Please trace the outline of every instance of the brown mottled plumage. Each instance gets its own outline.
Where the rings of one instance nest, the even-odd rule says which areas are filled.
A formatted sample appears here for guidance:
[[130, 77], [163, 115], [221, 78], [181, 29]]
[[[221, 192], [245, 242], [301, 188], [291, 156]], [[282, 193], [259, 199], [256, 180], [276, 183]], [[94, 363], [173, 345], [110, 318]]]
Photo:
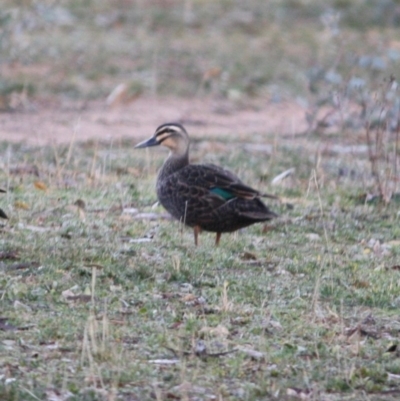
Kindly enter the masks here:
[[135, 148], [143, 148], [162, 144], [170, 149], [170, 154], [164, 163], [158, 175], [157, 182], [157, 195], [160, 202], [163, 206], [173, 217], [194, 229], [195, 244], [198, 245], [198, 235], [202, 230], [216, 232], [216, 245], [219, 244], [221, 233], [232, 232], [255, 223], [269, 220], [277, 216], [260, 200], [262, 196], [274, 198], [273, 196], [262, 194], [258, 191], [244, 184], [236, 175], [229, 171], [212, 164], [193, 165], [189, 164], [189, 137], [183, 126], [177, 123], [168, 123], [158, 127], [153, 137], [138, 144]]

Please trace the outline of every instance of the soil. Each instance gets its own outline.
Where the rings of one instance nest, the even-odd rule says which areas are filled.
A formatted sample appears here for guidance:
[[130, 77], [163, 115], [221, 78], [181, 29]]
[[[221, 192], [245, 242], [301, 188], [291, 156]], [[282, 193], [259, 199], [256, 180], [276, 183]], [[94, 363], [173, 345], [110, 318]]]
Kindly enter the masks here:
[[217, 136], [226, 137], [232, 135], [237, 139], [248, 137], [249, 134], [261, 134], [272, 133], [277, 135], [302, 133], [306, 130], [305, 110], [296, 103], [271, 103], [261, 100], [240, 104], [223, 100], [203, 98], [185, 99], [173, 97], [150, 97], [142, 96], [127, 104], [118, 104], [111, 107], [100, 101], [82, 102], [51, 100], [32, 101], [21, 110], [0, 113], [0, 141], [23, 142], [27, 144], [40, 146], [70, 143], [72, 141], [87, 141], [91, 140], [108, 141], [124, 138], [141, 140], [151, 136], [158, 125], [167, 122], [178, 121], [185, 125], [190, 135], [197, 138]]

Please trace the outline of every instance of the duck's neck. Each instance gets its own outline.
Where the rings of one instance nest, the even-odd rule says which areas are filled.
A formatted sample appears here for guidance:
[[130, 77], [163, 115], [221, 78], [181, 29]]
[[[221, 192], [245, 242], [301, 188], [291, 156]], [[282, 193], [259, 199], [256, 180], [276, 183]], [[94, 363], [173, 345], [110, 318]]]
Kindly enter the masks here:
[[171, 153], [165, 161], [158, 175], [158, 181], [162, 181], [163, 179], [176, 172], [183, 168], [189, 164], [189, 161], [188, 152], [187, 152], [183, 154], [177, 154]]

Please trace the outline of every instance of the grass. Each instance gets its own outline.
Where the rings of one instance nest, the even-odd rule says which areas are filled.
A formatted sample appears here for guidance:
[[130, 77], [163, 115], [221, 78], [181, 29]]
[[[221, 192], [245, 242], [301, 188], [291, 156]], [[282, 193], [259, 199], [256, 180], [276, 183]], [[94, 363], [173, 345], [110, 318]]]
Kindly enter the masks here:
[[[218, 137], [218, 150], [209, 155], [201, 146], [207, 138], [192, 143], [195, 159], [221, 164], [239, 173], [249, 185], [278, 194], [283, 201], [270, 204], [282, 217], [267, 225], [258, 224], [233, 235], [223, 235], [219, 249], [214, 247], [214, 236], [202, 233], [199, 247], [194, 247], [192, 232], [165, 218], [157, 202], [153, 182], [165, 152], [134, 151], [130, 141], [76, 143], [66, 146], [37, 148], [0, 142], [0, 184], [8, 192], [0, 195], [0, 205], [10, 218], [0, 224], [0, 399], [6, 401], [29, 400], [247, 400], [396, 400], [400, 394], [399, 329], [400, 212], [396, 191], [387, 205], [379, 197], [367, 202], [369, 193], [376, 193], [376, 180], [370, 172], [375, 157], [380, 157], [380, 179], [398, 187], [398, 134], [388, 129], [399, 99], [389, 75], [399, 75], [397, 16], [394, 2], [328, 2], [287, 0], [266, 2], [192, 1], [67, 1], [48, 3], [6, 0], [0, 15], [0, 110], [35, 111], [31, 99], [104, 99], [119, 83], [127, 83], [131, 95], [211, 96], [230, 99], [257, 98], [256, 105], [295, 98], [310, 109], [310, 129], [307, 135], [277, 138], [266, 131], [240, 138]], [[344, 148], [366, 142], [365, 123], [371, 128], [371, 144], [383, 137], [383, 154], [351, 153], [331, 150], [333, 142]], [[242, 149], [245, 142], [274, 144], [272, 156]], [[320, 129], [323, 107], [340, 113], [340, 122]], [[296, 173], [272, 188], [269, 184], [273, 177], [294, 166]], [[364, 108], [351, 114], [346, 116], [346, 105]], [[373, 112], [385, 110], [385, 125]], [[334, 93], [343, 104], [336, 106]]]
[[[360, 204], [357, 196], [366, 190], [361, 181], [348, 178], [344, 183], [332, 167], [338, 160], [326, 156], [318, 171], [309, 161], [314, 158], [312, 148], [300, 147], [291, 139], [276, 148], [273, 167], [257, 154], [233, 151], [227, 159], [222, 143], [214, 157], [233, 170], [241, 171], [250, 184], [266, 188], [266, 181], [260, 182], [260, 174], [266, 171], [271, 178], [288, 167], [288, 159], [299, 173], [274, 189], [286, 202], [271, 205], [282, 216], [268, 226], [256, 225], [233, 235], [223, 235], [220, 248], [213, 247], [213, 235], [202, 234], [200, 247], [194, 248], [191, 230], [180, 229], [178, 223], [162, 219], [137, 219], [127, 208], [159, 214], [163, 209], [151, 207], [155, 200], [154, 182], [156, 170], [166, 153], [133, 151], [130, 143], [124, 142], [115, 145], [77, 144], [68, 161], [68, 148], [23, 148], [18, 145], [2, 144], [1, 158], [10, 162], [0, 172], [0, 181], [8, 184], [8, 193], [2, 197], [2, 207], [11, 218], [1, 229], [1, 261], [0, 267], [2, 326], [0, 345], [1, 360], [0, 393], [3, 400], [66, 399], [70, 400], [219, 399], [246, 400], [307, 398], [328, 400], [397, 399], [399, 366], [397, 351], [387, 352], [397, 342], [399, 293], [398, 264], [400, 251], [398, 204]], [[37, 166], [39, 177], [28, 173], [31, 165]], [[341, 166], [351, 166], [351, 158], [341, 158]], [[84, 208], [73, 205], [78, 199], [84, 202]], [[366, 154], [358, 163], [369, 163]]]
[[[179, 0], [153, 2], [108, 0], [94, 2], [70, 0], [55, 3], [41, 4], [6, 0], [0, 15], [0, 48], [2, 52], [0, 90], [2, 105], [14, 108], [19, 106], [9, 93], [20, 93], [22, 87], [31, 96], [46, 97], [55, 95], [75, 99], [105, 98], [118, 84], [126, 83], [134, 96], [141, 92], [160, 95], [175, 93], [181, 96], [211, 94], [231, 98], [251, 96], [269, 97], [275, 101], [301, 96], [304, 101], [315, 102], [315, 93], [310, 97], [309, 88], [323, 96], [334, 87], [355, 77], [372, 81], [375, 87], [379, 85], [378, 72], [399, 76], [395, 1], [376, 6], [369, 1], [361, 1], [354, 4], [338, 1], [329, 2], [285, 0], [265, 2], [254, 0], [243, 5], [227, 1]], [[339, 74], [339, 83], [330, 77]]]

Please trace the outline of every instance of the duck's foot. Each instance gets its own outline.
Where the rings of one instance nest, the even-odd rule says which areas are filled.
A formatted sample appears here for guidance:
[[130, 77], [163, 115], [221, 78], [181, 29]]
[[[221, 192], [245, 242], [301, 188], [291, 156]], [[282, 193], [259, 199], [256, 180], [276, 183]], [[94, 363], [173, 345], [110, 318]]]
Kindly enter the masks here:
[[222, 233], [218, 232], [217, 231], [216, 236], [215, 246], [219, 246], [220, 238], [221, 238], [221, 234]]
[[196, 246], [198, 246], [198, 236], [200, 232], [201, 234], [201, 230], [202, 231], [200, 226], [194, 226], [194, 241]]

